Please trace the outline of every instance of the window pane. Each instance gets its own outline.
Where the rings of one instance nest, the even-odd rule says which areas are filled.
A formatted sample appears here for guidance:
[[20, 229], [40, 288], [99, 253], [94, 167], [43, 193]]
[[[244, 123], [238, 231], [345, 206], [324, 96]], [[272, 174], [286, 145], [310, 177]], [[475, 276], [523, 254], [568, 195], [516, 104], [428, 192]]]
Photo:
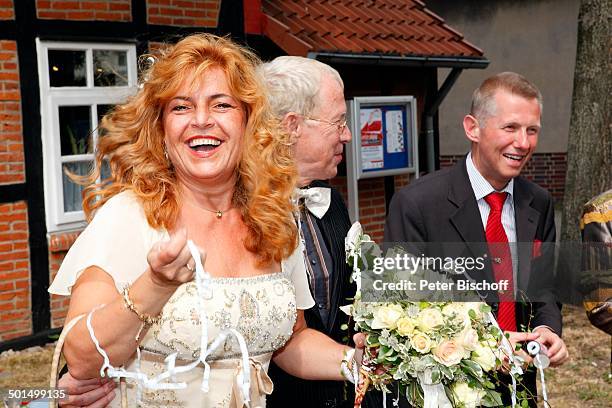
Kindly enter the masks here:
[[128, 86], [128, 81], [127, 56], [127, 51], [105, 50], [93, 50], [94, 72], [94, 86]]
[[69, 212], [82, 210], [82, 193], [84, 186], [74, 183], [66, 173], [66, 170], [77, 175], [85, 175], [90, 172], [92, 164], [89, 160], [84, 162], [65, 163], [62, 170], [63, 184], [64, 212]]
[[48, 50], [49, 64], [49, 69], [50, 85], [53, 87], [78, 86], [86, 86], [86, 62], [85, 51], [59, 50]]
[[61, 106], [59, 109], [59, 121], [60, 129], [61, 151], [62, 156], [81, 154], [92, 153], [93, 149], [91, 135], [92, 130], [91, 123], [91, 110], [90, 106]]
[[110, 166], [107, 160], [105, 158], [102, 163], [101, 173], [100, 177], [102, 181], [111, 177], [111, 171]]
[[101, 129], [100, 130], [100, 125], [103, 117], [115, 106], [113, 105], [106, 105], [99, 104], [101, 105], [97, 105], [97, 109], [98, 129], [98, 135], [99, 137], [104, 136], [105, 132]]

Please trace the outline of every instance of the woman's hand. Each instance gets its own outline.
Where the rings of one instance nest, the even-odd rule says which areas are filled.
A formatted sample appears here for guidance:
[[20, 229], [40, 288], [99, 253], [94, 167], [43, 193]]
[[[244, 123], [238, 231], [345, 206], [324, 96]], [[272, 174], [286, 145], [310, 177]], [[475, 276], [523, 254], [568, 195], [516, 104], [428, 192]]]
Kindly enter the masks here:
[[[171, 235], [169, 241], [160, 241], [154, 245], [146, 257], [150, 267], [150, 275], [153, 282], [164, 288], [170, 288], [174, 289], [181, 284], [191, 281], [194, 277], [195, 271], [195, 263], [187, 243], [186, 229], [182, 229]], [[201, 261], [204, 263], [205, 257], [204, 251], [200, 250]]]

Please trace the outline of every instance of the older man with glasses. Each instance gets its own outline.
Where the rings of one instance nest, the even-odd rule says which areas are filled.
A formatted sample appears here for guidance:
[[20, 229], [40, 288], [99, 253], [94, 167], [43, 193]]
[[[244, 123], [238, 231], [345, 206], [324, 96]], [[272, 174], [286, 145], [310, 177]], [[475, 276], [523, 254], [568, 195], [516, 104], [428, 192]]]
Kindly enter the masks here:
[[[348, 333], [340, 328], [348, 322], [348, 317], [339, 311], [339, 306], [349, 303], [356, 291], [349, 279], [351, 271], [345, 263], [344, 238], [350, 227], [350, 222], [346, 206], [338, 192], [323, 181], [336, 176], [338, 164], [342, 161], [343, 146], [351, 140], [351, 134], [347, 127], [343, 80], [335, 69], [318, 61], [294, 56], [282, 56], [262, 65], [261, 71], [268, 89], [273, 110], [293, 140], [294, 157], [298, 169], [299, 185], [304, 202], [300, 215], [301, 229], [306, 249], [306, 258], [311, 290], [316, 303], [314, 307], [304, 312], [308, 326], [328, 335], [341, 343]], [[307, 381], [290, 376], [272, 364], [269, 373], [275, 384], [275, 390], [267, 399], [267, 408], [286, 407], [353, 407], [353, 385], [330, 381]]]

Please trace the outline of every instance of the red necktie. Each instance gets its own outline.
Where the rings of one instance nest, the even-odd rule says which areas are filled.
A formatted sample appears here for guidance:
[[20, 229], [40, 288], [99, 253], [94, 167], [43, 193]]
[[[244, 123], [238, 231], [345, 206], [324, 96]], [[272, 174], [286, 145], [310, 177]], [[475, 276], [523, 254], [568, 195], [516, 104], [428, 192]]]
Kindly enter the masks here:
[[484, 198], [490, 207], [490, 212], [487, 221], [485, 234], [488, 243], [495, 243], [489, 246], [495, 280], [498, 282], [501, 280], [508, 280], [508, 286], [506, 291], [499, 291], [498, 321], [501, 328], [507, 331], [516, 331], [516, 325], [513, 280], [513, 271], [511, 254], [507, 236], [504, 229], [501, 221], [501, 217], [503, 205], [506, 199], [507, 193], [493, 192], [488, 195]]

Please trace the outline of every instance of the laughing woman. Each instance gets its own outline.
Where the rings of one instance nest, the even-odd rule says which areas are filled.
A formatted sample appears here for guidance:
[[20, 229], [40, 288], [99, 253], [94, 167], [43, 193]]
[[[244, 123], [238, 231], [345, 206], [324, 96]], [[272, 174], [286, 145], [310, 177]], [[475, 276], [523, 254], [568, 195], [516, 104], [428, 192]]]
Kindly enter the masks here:
[[[84, 211], [94, 218], [72, 247], [49, 291], [62, 295], [72, 295], [67, 320], [92, 311], [92, 330], [114, 367], [123, 366], [129, 372], [141, 371], [151, 379], [166, 370], [165, 357], [177, 352], [177, 367], [199, 359], [202, 324], [206, 324], [209, 341], [225, 329], [236, 329], [247, 344], [252, 381], [250, 391], [251, 406], [263, 406], [272, 386], [265, 372], [271, 358], [286, 371], [303, 378], [342, 380], [339, 368], [347, 348], [306, 327], [302, 310], [315, 304], [310, 294], [290, 198], [295, 185], [296, 174], [286, 137], [277, 132], [255, 70], [257, 58], [231, 41], [210, 35], [191, 35], [165, 51], [145, 75], [146, 80], [136, 96], [116, 109], [101, 122], [106, 134], [100, 141], [92, 181], [97, 178], [104, 159], [110, 163], [112, 178], [86, 189]], [[145, 406], [241, 407], [246, 393], [234, 384], [242, 368], [240, 343], [230, 336], [205, 360], [211, 365], [209, 391], [202, 392], [203, 364], [175, 377], [175, 381], [187, 383], [187, 390], [144, 389], [140, 403]], [[71, 376], [83, 379], [99, 376], [103, 362], [83, 318], [68, 335], [64, 350]], [[201, 248], [205, 271], [211, 274], [211, 292], [199, 292], [193, 280], [195, 265], [186, 240]], [[129, 406], [135, 406], [136, 382], [128, 382]]]

